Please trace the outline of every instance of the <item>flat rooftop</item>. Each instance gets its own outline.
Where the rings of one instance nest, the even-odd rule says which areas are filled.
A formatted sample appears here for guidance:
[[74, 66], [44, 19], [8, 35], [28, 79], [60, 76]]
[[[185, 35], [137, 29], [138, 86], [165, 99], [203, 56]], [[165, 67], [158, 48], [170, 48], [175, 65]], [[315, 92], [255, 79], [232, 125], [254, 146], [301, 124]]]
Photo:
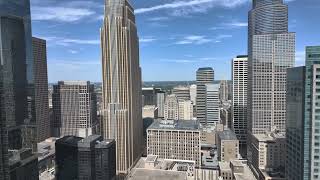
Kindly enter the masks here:
[[188, 177], [187, 176], [186, 172], [180, 171], [182, 172], [174, 171], [158, 170], [140, 169], [135, 169], [133, 174], [131, 174], [128, 178], [128, 180], [167, 180], [184, 180]]
[[229, 129], [225, 129], [224, 131], [218, 132], [218, 137], [219, 135], [220, 139], [225, 140], [238, 140], [235, 133], [231, 130]]
[[156, 120], [149, 126], [148, 131], [149, 129], [154, 130], [188, 130], [192, 131], [192, 130], [196, 131], [200, 131], [200, 128], [199, 121], [193, 120], [163, 120], [157, 119], [159, 120]]
[[254, 134], [253, 136], [259, 141], [273, 141], [277, 139], [284, 139], [285, 137], [285, 135], [280, 133], [274, 134], [275, 133], [272, 133], [268, 134]]

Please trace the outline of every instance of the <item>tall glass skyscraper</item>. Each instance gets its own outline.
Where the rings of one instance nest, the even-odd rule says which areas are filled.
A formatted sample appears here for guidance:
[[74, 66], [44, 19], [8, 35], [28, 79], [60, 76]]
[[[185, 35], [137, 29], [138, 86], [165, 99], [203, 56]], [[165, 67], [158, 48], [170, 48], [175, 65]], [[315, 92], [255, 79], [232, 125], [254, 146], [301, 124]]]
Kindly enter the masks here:
[[303, 168], [304, 172], [303, 176], [304, 180], [312, 179], [315, 180], [320, 180], [320, 107], [320, 59], [320, 46], [311, 46], [306, 48], [306, 69], [305, 92], [304, 127], [304, 162], [304, 166]]
[[[30, 5], [30, 0], [0, 0], [0, 17], [12, 18], [14, 17], [20, 21], [21, 21], [19, 27], [24, 35], [24, 36], [19, 39], [17, 37], [13, 37], [18, 44], [24, 44], [20, 51], [12, 47], [12, 51], [17, 52], [24, 50], [23, 54], [26, 57], [21, 57], [17, 58], [21, 64], [19, 67], [21, 69], [15, 69], [16, 72], [11, 72], [15, 75], [11, 78], [18, 78], [21, 80], [15, 79], [11, 79], [13, 83], [9, 83], [15, 91], [20, 91], [15, 93], [12, 98], [16, 99], [21, 102], [12, 102], [10, 105], [15, 108], [16, 116], [7, 116], [7, 122], [16, 122], [16, 128], [9, 128], [9, 148], [14, 149], [20, 148], [19, 147], [16, 140], [18, 136], [22, 137], [21, 143], [23, 147], [29, 147], [36, 151], [36, 136], [37, 138], [36, 130], [35, 101], [34, 94], [35, 96], [34, 81], [34, 70], [33, 72], [34, 64], [32, 46], [31, 26]], [[2, 31], [3, 35], [9, 33], [18, 27], [13, 27], [7, 26], [5, 31]], [[13, 124], [9, 124], [9, 126], [13, 126]], [[14, 96], [19, 96], [19, 98]], [[7, 96], [8, 98], [11, 96]]]
[[117, 157], [117, 174], [128, 174], [133, 165], [139, 159], [142, 152], [143, 134], [142, 109], [141, 76], [141, 71], [139, 63], [139, 43], [135, 21], [134, 9], [127, 0], [106, 0], [104, 21], [101, 30], [102, 62], [103, 81], [102, 85], [103, 91], [103, 116], [101, 124], [102, 130], [102, 134], [105, 139], [115, 139], [116, 143]]
[[[0, 178], [1, 180], [9, 178], [8, 156], [8, 149], [19, 149], [23, 147], [30, 147], [36, 150], [36, 139], [32, 140], [31, 138], [36, 138], [35, 132], [36, 128], [33, 124], [35, 121], [34, 96], [34, 88], [33, 84], [34, 80], [31, 33], [30, 4], [29, 0], [0, 0], [0, 83], [1, 103], [0, 140]], [[31, 135], [28, 137], [25, 135], [27, 134]]]
[[[249, 13], [249, 19], [248, 66], [248, 129], [249, 137], [258, 134], [264, 134], [267, 132], [285, 132], [286, 110], [286, 84], [287, 68], [294, 67], [295, 53], [295, 33], [288, 33], [288, 9], [287, 5], [283, 3], [283, 0], [253, 0], [253, 8]], [[249, 161], [251, 156], [248, 153]], [[250, 146], [248, 152], [250, 153]]]

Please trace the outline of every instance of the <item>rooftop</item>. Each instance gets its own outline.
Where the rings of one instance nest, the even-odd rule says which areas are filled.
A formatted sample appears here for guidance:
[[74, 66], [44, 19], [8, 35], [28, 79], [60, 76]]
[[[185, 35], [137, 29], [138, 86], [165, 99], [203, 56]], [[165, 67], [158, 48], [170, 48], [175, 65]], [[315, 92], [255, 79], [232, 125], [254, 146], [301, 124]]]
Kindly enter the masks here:
[[200, 131], [199, 127], [200, 129], [199, 121], [191, 120], [163, 120], [157, 119], [159, 120], [155, 120], [149, 127], [148, 130], [150, 129], [154, 129], [156, 130], [160, 129], [167, 130], [193, 130]]
[[235, 134], [232, 130], [228, 129], [226, 129], [223, 131], [218, 132], [218, 137], [219, 135], [220, 139], [225, 140], [238, 140]]
[[213, 68], [211, 67], [202, 67], [204, 68], [199, 68], [198, 71], [200, 71], [211, 70], [212, 72]]
[[152, 180], [183, 180], [187, 178], [187, 176], [186, 172], [172, 171], [155, 170], [145, 169], [135, 169], [133, 174], [131, 174], [128, 178], [128, 180], [150, 180], [150, 176]]
[[277, 139], [285, 139], [285, 134], [281, 133], [270, 133], [268, 134], [254, 134], [253, 136], [259, 141], [273, 141]]

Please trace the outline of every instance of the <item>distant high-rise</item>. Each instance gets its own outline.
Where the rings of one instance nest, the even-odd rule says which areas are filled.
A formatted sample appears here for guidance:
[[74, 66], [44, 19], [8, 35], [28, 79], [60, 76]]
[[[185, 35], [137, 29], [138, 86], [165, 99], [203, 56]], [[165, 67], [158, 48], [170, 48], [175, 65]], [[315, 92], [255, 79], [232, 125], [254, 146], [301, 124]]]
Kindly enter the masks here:
[[209, 125], [213, 125], [219, 123], [220, 123], [220, 110], [219, 106], [220, 104], [219, 95], [219, 91], [220, 85], [218, 84], [206, 84], [205, 87], [205, 98], [206, 116], [206, 124]]
[[229, 88], [228, 82], [227, 80], [223, 80], [220, 82], [219, 97], [221, 102], [224, 102], [229, 100], [229, 92], [228, 88]]
[[71, 135], [76, 136], [83, 137], [83, 138], [96, 133], [98, 123], [97, 118], [97, 111], [96, 96], [94, 90], [94, 85], [92, 85], [87, 81], [61, 81], [56, 85], [54, 85], [53, 99], [53, 103], [54, 121], [53, 123], [55, 132], [54, 131], [54, 136], [58, 137]]
[[239, 57], [233, 59], [232, 62], [232, 79], [233, 83], [232, 100], [232, 130], [236, 133], [238, 140], [239, 138], [240, 151], [241, 155], [245, 157], [246, 155], [247, 133], [247, 94], [248, 72], [248, 57], [246, 56], [237, 56]]
[[305, 93], [305, 82], [306, 78], [305, 73], [305, 66], [301, 67], [297, 67], [288, 69], [287, 80], [287, 100], [286, 104], [287, 108], [286, 123], [286, 168], [285, 166], [286, 174], [286, 178], [292, 180], [303, 180], [304, 162], [304, 127]]
[[204, 67], [206, 68], [199, 68], [196, 73], [197, 88], [196, 107], [197, 120], [199, 120], [201, 124], [205, 125], [207, 124], [206, 117], [206, 101], [205, 97], [206, 89], [206, 84], [209, 83], [213, 83], [214, 79], [214, 71], [213, 69], [209, 67]]
[[193, 102], [190, 100], [182, 100], [184, 101], [179, 101], [179, 119], [182, 120], [193, 120]]
[[179, 101], [188, 100], [190, 100], [190, 89], [187, 87], [174, 87], [172, 90], [172, 94], [175, 94]]
[[166, 98], [164, 109], [164, 118], [167, 119], [174, 120], [178, 120], [179, 118], [179, 102], [177, 96], [174, 94], [170, 94], [172, 95], [168, 95]]
[[[248, 69], [248, 97], [247, 101], [248, 105], [248, 141], [255, 134], [263, 134], [267, 132], [276, 131], [285, 132], [286, 110], [286, 84], [287, 68], [294, 67], [295, 53], [295, 33], [288, 33], [288, 9], [287, 5], [283, 3], [283, 0], [253, 0], [253, 8], [249, 13]], [[251, 147], [249, 147], [248, 156], [250, 161], [250, 151]]]
[[165, 102], [165, 92], [163, 91], [161, 91], [157, 93], [157, 103], [156, 107], [158, 108], [158, 117], [160, 118], [164, 118], [164, 114]]
[[143, 139], [142, 103], [141, 84], [141, 70], [139, 64], [139, 43], [135, 21], [134, 9], [130, 4], [128, 0], [105, 0], [105, 13], [103, 25], [101, 29], [102, 64], [103, 81], [102, 85], [103, 93], [103, 115], [101, 124], [102, 130], [102, 134], [105, 139], [115, 139], [117, 152], [117, 175], [127, 174], [138, 159], [142, 153]]
[[37, 142], [41, 142], [50, 137], [50, 126], [49, 113], [48, 90], [48, 85], [47, 62], [47, 57], [46, 42], [45, 40], [33, 37], [32, 39], [33, 51], [35, 78], [35, 102], [36, 112], [37, 134]]
[[197, 90], [197, 86], [198, 85], [194, 84], [192, 85], [191, 85], [189, 89], [190, 89], [190, 99], [194, 104], [195, 106], [196, 102]]
[[73, 136], [66, 136], [62, 138], [57, 140], [55, 145], [57, 174], [56, 175], [57, 180], [78, 179], [105, 180], [114, 180], [116, 173], [116, 146], [114, 140], [103, 140], [102, 136], [97, 135], [93, 135], [86, 138], [82, 138]]

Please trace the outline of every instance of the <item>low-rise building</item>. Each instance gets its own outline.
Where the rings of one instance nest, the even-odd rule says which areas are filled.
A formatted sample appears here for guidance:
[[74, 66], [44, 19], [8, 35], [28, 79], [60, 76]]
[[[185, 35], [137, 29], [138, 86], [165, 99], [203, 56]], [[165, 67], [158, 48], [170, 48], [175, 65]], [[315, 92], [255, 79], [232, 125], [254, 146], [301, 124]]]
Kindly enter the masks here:
[[252, 149], [252, 163], [253, 167], [257, 170], [258, 174], [257, 176], [261, 179], [266, 180], [277, 180], [285, 178], [285, 172], [286, 150], [286, 142], [285, 135], [280, 133], [270, 133], [268, 134], [264, 134], [254, 135], [252, 141], [251, 145]]
[[192, 161], [196, 161], [196, 167], [200, 167], [201, 153], [201, 148], [200, 143], [201, 133], [198, 121], [171, 120], [156, 120], [147, 130], [147, 155], [158, 155], [159, 158], [168, 159], [175, 159]]
[[152, 180], [194, 180], [195, 176], [195, 161], [174, 160], [158, 158], [158, 156], [156, 155], [149, 155], [145, 158], [141, 158], [131, 172], [128, 177], [128, 180], [149, 180], [152, 176]]
[[[41, 174], [45, 172], [48, 174], [50, 174], [50, 172], [48, 171], [52, 171], [53, 168], [54, 170], [55, 164], [55, 143], [58, 138], [52, 137], [53, 138], [49, 138], [44, 141], [37, 144], [38, 161], [39, 173]], [[46, 172], [47, 170], [48, 172]]]
[[254, 174], [251, 170], [248, 165], [248, 162], [245, 160], [234, 160], [230, 162], [220, 162], [219, 165], [220, 169], [219, 170], [219, 175], [221, 179], [226, 180], [257, 180], [257, 179], [254, 175]]
[[217, 138], [218, 156], [218, 160], [223, 162], [228, 161], [235, 160], [239, 158], [240, 157], [239, 152], [239, 141], [236, 136], [234, 132], [227, 128], [222, 131], [218, 132], [217, 133]]

